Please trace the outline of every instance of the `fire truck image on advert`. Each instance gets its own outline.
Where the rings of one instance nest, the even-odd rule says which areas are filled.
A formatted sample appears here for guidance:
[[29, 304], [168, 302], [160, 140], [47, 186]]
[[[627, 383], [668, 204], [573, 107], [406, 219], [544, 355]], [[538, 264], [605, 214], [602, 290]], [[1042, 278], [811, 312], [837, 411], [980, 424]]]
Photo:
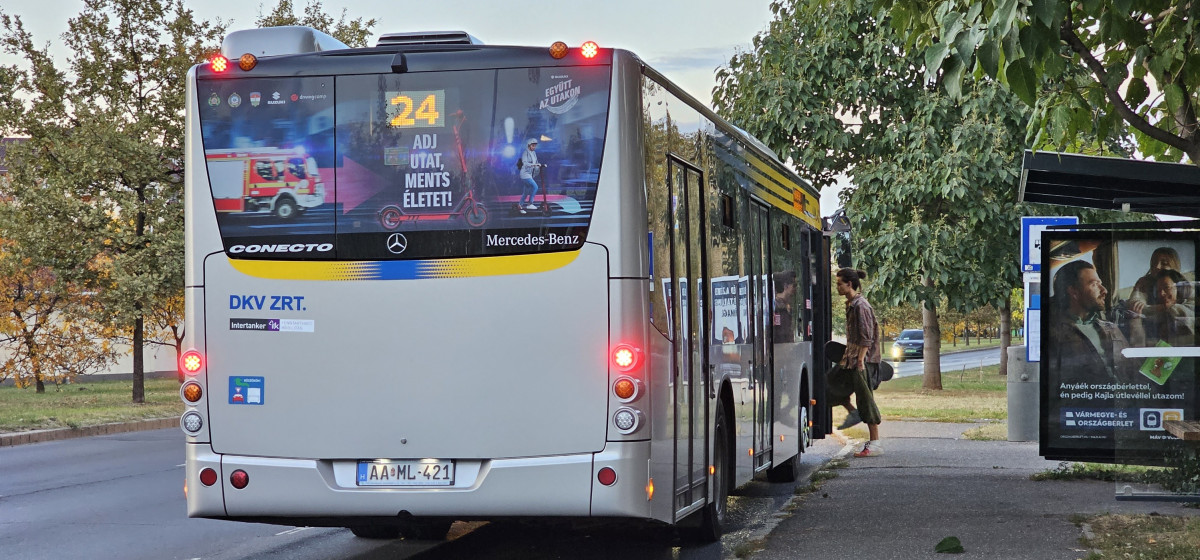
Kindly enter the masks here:
[[205, 153], [217, 212], [269, 212], [281, 219], [290, 219], [310, 208], [318, 206], [325, 202], [325, 189], [315, 160], [300, 149], [261, 148], [257, 149], [212, 150]]

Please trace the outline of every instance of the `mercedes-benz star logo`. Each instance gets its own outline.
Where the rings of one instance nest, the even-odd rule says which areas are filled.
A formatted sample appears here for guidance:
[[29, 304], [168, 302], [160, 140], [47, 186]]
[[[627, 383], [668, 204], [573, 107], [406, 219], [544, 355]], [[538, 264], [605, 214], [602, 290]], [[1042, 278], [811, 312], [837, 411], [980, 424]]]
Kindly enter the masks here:
[[401, 254], [406, 250], [408, 242], [406, 237], [401, 233], [393, 233], [388, 237], [387, 246], [388, 250], [394, 254]]

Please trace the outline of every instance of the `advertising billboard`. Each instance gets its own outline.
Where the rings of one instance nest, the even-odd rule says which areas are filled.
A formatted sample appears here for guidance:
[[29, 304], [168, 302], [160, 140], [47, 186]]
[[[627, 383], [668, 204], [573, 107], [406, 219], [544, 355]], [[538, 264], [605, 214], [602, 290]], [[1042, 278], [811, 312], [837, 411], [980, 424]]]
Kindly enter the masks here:
[[1041, 390], [1040, 452], [1049, 459], [1146, 464], [1159, 464], [1183, 443], [1165, 430], [1164, 423], [1170, 420], [1193, 420], [1197, 419], [1196, 340], [1196, 263], [1200, 232], [1083, 232], [1047, 231], [1042, 239]]

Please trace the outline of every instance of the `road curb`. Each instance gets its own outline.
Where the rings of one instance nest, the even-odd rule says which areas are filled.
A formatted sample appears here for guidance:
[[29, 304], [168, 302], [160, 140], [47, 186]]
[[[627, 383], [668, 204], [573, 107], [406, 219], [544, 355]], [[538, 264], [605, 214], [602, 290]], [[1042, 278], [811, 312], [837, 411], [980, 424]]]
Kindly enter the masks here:
[[138, 431], [170, 428], [179, 426], [179, 417], [170, 417], [129, 422], [121, 422], [74, 428], [51, 429], [9, 433], [0, 434], [0, 447], [4, 447], [74, 438], [114, 434]]

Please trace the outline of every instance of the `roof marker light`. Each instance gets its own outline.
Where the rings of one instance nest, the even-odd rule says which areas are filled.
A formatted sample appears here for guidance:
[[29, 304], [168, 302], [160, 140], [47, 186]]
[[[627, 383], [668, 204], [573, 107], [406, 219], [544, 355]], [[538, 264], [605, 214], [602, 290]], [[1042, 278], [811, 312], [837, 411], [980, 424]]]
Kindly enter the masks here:
[[586, 41], [581, 47], [581, 53], [584, 58], [591, 59], [597, 56], [599, 49], [598, 44], [593, 41]]
[[210, 59], [211, 67], [214, 72], [225, 72], [229, 66], [229, 61], [224, 55], [217, 54]]
[[563, 59], [567, 54], [569, 49], [566, 43], [561, 41], [557, 41], [551, 45], [549, 52], [552, 58], [557, 59]]
[[246, 53], [241, 56], [239, 60], [239, 65], [240, 69], [244, 71], [248, 71], [252, 69], [257, 65], [257, 59], [252, 53]]

